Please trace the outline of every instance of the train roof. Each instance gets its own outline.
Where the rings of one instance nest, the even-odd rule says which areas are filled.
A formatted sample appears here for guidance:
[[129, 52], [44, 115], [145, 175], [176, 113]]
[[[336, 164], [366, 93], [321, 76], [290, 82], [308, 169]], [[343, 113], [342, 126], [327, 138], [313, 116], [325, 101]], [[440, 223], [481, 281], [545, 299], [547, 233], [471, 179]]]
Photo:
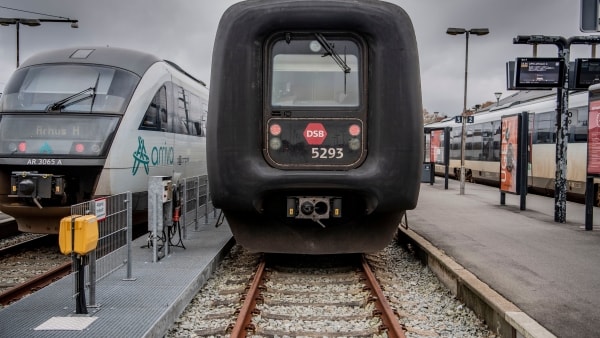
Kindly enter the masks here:
[[[504, 103], [501, 99], [499, 106], [494, 105], [488, 110], [482, 110], [473, 115], [475, 119], [476, 123], [486, 122], [494, 120], [498, 120], [504, 115], [514, 114], [526, 111], [537, 113], [550, 111], [554, 111], [556, 104], [556, 90], [539, 92], [533, 91], [523, 91], [510, 96]], [[576, 107], [587, 104], [587, 91], [573, 91], [569, 93], [569, 108]], [[461, 125], [454, 122], [456, 116], [451, 116], [440, 121], [427, 124], [423, 127], [431, 129], [439, 128], [448, 126], [452, 127]]]
[[154, 55], [138, 51], [127, 49], [111, 47], [74, 47], [41, 52], [27, 59], [19, 68], [22, 68], [40, 64], [65, 63], [76, 63], [106, 65], [121, 68], [132, 72], [142, 77], [149, 67], [162, 60]]

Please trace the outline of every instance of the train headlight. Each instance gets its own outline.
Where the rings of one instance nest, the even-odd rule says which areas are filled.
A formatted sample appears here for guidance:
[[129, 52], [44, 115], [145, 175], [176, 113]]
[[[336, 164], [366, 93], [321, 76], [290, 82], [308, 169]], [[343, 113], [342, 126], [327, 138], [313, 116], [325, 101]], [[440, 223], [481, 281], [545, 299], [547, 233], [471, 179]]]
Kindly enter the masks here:
[[350, 150], [356, 151], [360, 149], [361, 145], [361, 143], [359, 139], [355, 137], [353, 138], [351, 138], [348, 142], [348, 146]]
[[275, 151], [280, 149], [282, 144], [281, 139], [277, 137], [274, 137], [270, 139], [269, 142], [270, 149], [275, 150]]
[[78, 153], [83, 153], [85, 150], [85, 146], [81, 143], [79, 143], [75, 145], [75, 151]]
[[269, 128], [269, 131], [272, 136], [278, 136], [280, 135], [282, 130], [280, 125], [275, 123], [276, 124], [272, 124]]
[[354, 124], [349, 127], [348, 131], [351, 136], [357, 136], [359, 135], [361, 131], [361, 127], [359, 125], [355, 124]]

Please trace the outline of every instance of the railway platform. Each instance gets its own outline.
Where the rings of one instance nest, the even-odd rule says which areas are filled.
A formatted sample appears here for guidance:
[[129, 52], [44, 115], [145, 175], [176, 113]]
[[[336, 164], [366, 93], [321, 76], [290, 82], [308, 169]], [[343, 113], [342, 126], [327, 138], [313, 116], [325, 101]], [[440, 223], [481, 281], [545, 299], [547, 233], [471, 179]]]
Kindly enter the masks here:
[[506, 205], [500, 205], [500, 192], [498, 188], [467, 183], [464, 196], [459, 194], [459, 181], [449, 180], [449, 189], [445, 191], [443, 181], [437, 176], [435, 185], [422, 184], [417, 208], [407, 212], [407, 229], [400, 230], [400, 240], [412, 242], [424, 256], [432, 270], [445, 277], [441, 278], [459, 298], [466, 299], [480, 297], [488, 304], [474, 306], [495, 308], [496, 316], [485, 316], [487, 323], [505, 320], [516, 329], [511, 335], [519, 337], [597, 337], [600, 332], [600, 244], [600, 210], [594, 206], [594, 231], [585, 231], [585, 205], [567, 201], [567, 223], [555, 223], [554, 218], [554, 198], [527, 194], [526, 210], [519, 210], [519, 196], [506, 194]]
[[0, 337], [163, 337], [167, 330], [203, 285], [233, 244], [232, 235], [226, 222], [219, 227], [215, 227], [216, 219], [211, 217], [206, 225], [203, 218], [197, 232], [192, 227], [187, 229], [187, 239], [182, 240], [186, 248], [171, 247], [171, 253], [157, 262], [153, 263], [153, 252], [147, 245], [147, 235], [134, 240], [132, 250], [132, 280], [126, 280], [126, 267], [121, 267], [96, 284], [96, 302], [99, 306], [95, 308], [88, 307], [88, 314], [76, 314], [76, 301], [72, 298], [74, 287], [74, 276], [68, 276], [33, 294], [0, 310]]

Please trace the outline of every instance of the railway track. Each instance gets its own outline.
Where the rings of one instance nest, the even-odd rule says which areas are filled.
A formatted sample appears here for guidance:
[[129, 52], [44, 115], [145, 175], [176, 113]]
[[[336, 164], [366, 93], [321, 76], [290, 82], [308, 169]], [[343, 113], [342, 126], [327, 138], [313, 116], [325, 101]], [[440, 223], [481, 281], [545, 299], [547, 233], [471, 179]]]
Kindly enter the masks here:
[[231, 269], [237, 269], [230, 279], [219, 281], [219, 287], [205, 313], [196, 325], [195, 334], [199, 336], [262, 337], [290, 336], [367, 337], [404, 337], [404, 331], [396, 315], [387, 302], [365, 258], [359, 255], [333, 256], [326, 257], [277, 255], [261, 256], [242, 256]]
[[71, 272], [71, 262], [67, 262], [43, 274], [33, 278], [23, 283], [17, 285], [1, 293], [0, 294], [0, 305], [5, 306], [23, 297], [40, 289], [65, 276]]
[[262, 336], [307, 336], [324, 335], [330, 337], [372, 337], [380, 335], [393, 338], [406, 336], [394, 312], [387, 302], [379, 285], [366, 259], [362, 255], [359, 262], [347, 262], [349, 265], [320, 268], [285, 268], [279, 267], [267, 268], [266, 260], [260, 263], [235, 325], [231, 332], [231, 337], [244, 337], [255, 334]]
[[14, 243], [6, 244], [0, 247], [0, 273], [2, 274], [0, 284], [0, 305], [5, 306], [19, 299], [48, 285], [54, 281], [67, 275], [71, 272], [71, 263], [63, 256], [58, 254], [58, 250], [56, 236], [46, 235], [23, 234], [18, 236]]

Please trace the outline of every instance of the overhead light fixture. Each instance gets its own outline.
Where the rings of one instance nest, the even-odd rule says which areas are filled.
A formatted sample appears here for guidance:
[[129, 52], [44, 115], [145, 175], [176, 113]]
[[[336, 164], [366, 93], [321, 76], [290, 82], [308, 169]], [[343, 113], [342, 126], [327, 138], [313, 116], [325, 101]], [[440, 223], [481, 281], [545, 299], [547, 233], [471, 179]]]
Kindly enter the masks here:
[[34, 27], [39, 26], [41, 25], [40, 20], [36, 19], [17, 19], [18, 23], [25, 25]]
[[0, 18], [0, 25], [5, 26], [11, 25], [12, 24], [16, 24], [17, 22], [17, 20], [13, 18]]

